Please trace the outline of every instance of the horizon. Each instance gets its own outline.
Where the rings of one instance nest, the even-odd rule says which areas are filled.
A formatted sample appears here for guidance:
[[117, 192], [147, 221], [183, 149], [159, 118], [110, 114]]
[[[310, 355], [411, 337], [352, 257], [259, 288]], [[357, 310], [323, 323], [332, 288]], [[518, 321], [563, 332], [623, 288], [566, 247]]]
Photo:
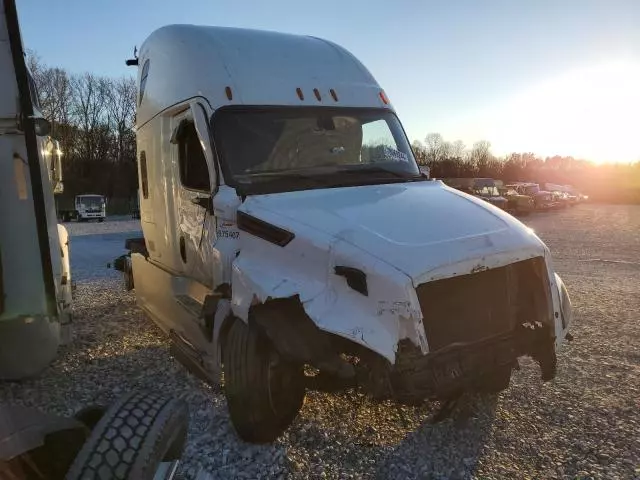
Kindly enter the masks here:
[[[409, 2], [388, 7], [378, 0], [352, 2], [347, 6], [335, 0], [326, 1], [322, 9], [304, 10], [290, 0], [281, 0], [267, 5], [216, 5], [197, 0], [179, 5], [142, 1], [130, 6], [122, 0], [103, 5], [70, 0], [65, 7], [44, 14], [37, 2], [27, 0], [18, 5], [25, 49], [34, 51], [46, 65], [65, 69], [73, 74], [88, 72], [107, 77], [134, 76], [123, 63], [155, 28], [170, 23], [212, 24], [314, 35], [342, 44], [364, 63], [387, 93], [411, 141], [423, 142], [428, 133], [440, 133], [446, 141], [462, 140], [468, 148], [481, 139], [489, 141], [496, 156], [504, 156], [512, 152], [532, 152], [541, 157], [568, 156], [597, 163], [632, 163], [640, 161], [640, 149], [634, 141], [634, 123], [640, 104], [640, 2], [618, 0], [610, 2], [565, 1], [559, 4], [550, 0], [517, 5], [500, 0], [479, 3], [463, 0], [454, 5], [420, 4]], [[74, 28], [59, 28], [70, 23]]]

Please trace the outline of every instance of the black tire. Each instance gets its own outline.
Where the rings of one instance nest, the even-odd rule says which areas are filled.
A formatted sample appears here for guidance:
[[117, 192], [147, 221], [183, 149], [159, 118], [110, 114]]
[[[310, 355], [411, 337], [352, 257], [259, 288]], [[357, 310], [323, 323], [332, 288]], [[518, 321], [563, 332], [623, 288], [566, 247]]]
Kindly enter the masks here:
[[152, 480], [160, 462], [180, 459], [186, 439], [188, 420], [188, 413], [186, 405], [183, 401], [167, 397], [155, 392], [132, 392], [122, 397], [107, 410], [94, 427], [90, 436], [76, 457], [66, 477], [67, 480], [93, 479]]
[[512, 370], [512, 365], [507, 365], [505, 366], [501, 366], [494, 371], [480, 377], [475, 384], [475, 390], [481, 393], [495, 394], [507, 389], [509, 387]]
[[105, 219], [102, 217], [98, 219], [99, 224], [100, 223], [104, 222]]
[[303, 404], [305, 395], [304, 375], [302, 365], [295, 365], [286, 361], [279, 356], [266, 336], [253, 327], [249, 327], [239, 319], [235, 319], [227, 335], [223, 350], [225, 381], [225, 393], [232, 422], [240, 438], [247, 442], [258, 443], [269, 443], [277, 439], [289, 426], [297, 416]]

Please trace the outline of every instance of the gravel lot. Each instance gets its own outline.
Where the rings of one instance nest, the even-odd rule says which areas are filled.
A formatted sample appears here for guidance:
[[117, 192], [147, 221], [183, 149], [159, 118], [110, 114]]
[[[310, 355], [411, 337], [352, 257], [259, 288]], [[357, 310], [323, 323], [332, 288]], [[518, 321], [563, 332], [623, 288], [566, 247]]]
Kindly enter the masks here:
[[105, 267], [122, 249], [123, 239], [139, 228], [137, 221], [109, 219], [103, 224], [70, 224], [73, 272], [77, 283], [74, 342], [63, 348], [58, 360], [39, 378], [19, 383], [0, 383], [0, 400], [39, 407], [59, 414], [71, 414], [87, 403], [107, 403], [134, 386], [158, 389], [182, 396], [189, 404], [191, 416], [189, 439], [179, 475], [186, 478], [272, 478], [478, 478], [567, 478], [640, 479], [640, 323], [636, 312], [640, 311], [640, 206], [608, 206], [582, 205], [564, 211], [533, 215], [525, 220], [553, 250], [557, 271], [563, 276], [574, 303], [573, 341], [559, 353], [559, 372], [555, 382], [540, 383], [537, 365], [523, 361], [521, 370], [514, 373], [510, 389], [495, 397], [467, 398], [450, 419], [434, 426], [427, 421], [439, 405], [434, 403], [415, 408], [370, 403], [358, 394], [310, 393], [299, 419], [279, 441], [269, 446], [250, 446], [239, 441], [233, 431], [221, 392], [200, 382], [169, 356], [167, 339], [139, 312], [132, 294], [123, 291], [118, 273]]

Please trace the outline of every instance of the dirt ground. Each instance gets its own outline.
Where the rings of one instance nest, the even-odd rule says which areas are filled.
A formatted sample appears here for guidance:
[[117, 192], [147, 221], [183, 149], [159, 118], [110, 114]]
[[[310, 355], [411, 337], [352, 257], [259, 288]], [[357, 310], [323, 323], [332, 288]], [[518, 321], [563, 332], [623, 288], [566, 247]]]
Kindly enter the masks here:
[[370, 402], [357, 393], [330, 394], [311, 391], [299, 417], [283, 436], [272, 445], [254, 446], [239, 441], [230, 424], [223, 393], [195, 379], [169, 355], [167, 338], [136, 308], [133, 293], [123, 291], [119, 276], [105, 264], [121, 252], [124, 239], [139, 229], [138, 221], [110, 219], [103, 224], [71, 224], [72, 263], [78, 285], [75, 308], [75, 340], [63, 348], [54, 364], [37, 379], [0, 385], [0, 401], [30, 405], [61, 414], [70, 414], [89, 403], [108, 403], [132, 387], [158, 389], [186, 400], [190, 409], [189, 439], [179, 474], [184, 478], [245, 478], [303, 478], [540, 479], [565, 478], [640, 479], [640, 210], [640, 206], [606, 206], [586, 204], [555, 212], [532, 215], [523, 219], [551, 248], [557, 272], [563, 277], [574, 304], [573, 342], [561, 347], [557, 377], [553, 382], [541, 384], [538, 367], [527, 359], [513, 376], [510, 388], [496, 397], [473, 398], [450, 419], [434, 425], [428, 421], [438, 406], [435, 402], [412, 408]]

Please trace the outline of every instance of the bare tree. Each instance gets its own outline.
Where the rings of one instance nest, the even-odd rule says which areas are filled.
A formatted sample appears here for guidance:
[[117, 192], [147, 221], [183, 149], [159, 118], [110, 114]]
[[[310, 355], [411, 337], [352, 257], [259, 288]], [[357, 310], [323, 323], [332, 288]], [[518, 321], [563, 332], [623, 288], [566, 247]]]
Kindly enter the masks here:
[[113, 125], [115, 131], [116, 139], [115, 160], [120, 162], [126, 159], [130, 159], [130, 149], [128, 148], [127, 138], [134, 126], [136, 94], [136, 87], [134, 79], [130, 77], [121, 77], [120, 79], [108, 81], [108, 88], [107, 109], [109, 113], [109, 118]]
[[448, 144], [444, 140], [441, 134], [437, 133], [429, 133], [425, 138], [425, 148], [427, 161], [428, 163], [435, 162], [440, 162], [447, 158], [449, 154], [448, 149]]
[[106, 107], [108, 95], [108, 80], [101, 78], [89, 73], [78, 76], [74, 76], [71, 81], [73, 97], [71, 109], [76, 123], [82, 131], [81, 154], [85, 160], [90, 162], [94, 161], [97, 157], [96, 147], [99, 142], [96, 135], [100, 135], [98, 129], [103, 125], [109, 123], [108, 114]]
[[448, 152], [449, 156], [453, 158], [462, 159], [464, 156], [466, 146], [462, 140], [457, 140], [448, 144]]
[[69, 107], [71, 103], [71, 89], [70, 80], [67, 72], [59, 68], [52, 68], [47, 66], [43, 63], [38, 55], [28, 50], [27, 55], [27, 63], [36, 83], [42, 113], [52, 124], [52, 133], [55, 137], [56, 131], [56, 126], [64, 123], [68, 123], [69, 119]]

